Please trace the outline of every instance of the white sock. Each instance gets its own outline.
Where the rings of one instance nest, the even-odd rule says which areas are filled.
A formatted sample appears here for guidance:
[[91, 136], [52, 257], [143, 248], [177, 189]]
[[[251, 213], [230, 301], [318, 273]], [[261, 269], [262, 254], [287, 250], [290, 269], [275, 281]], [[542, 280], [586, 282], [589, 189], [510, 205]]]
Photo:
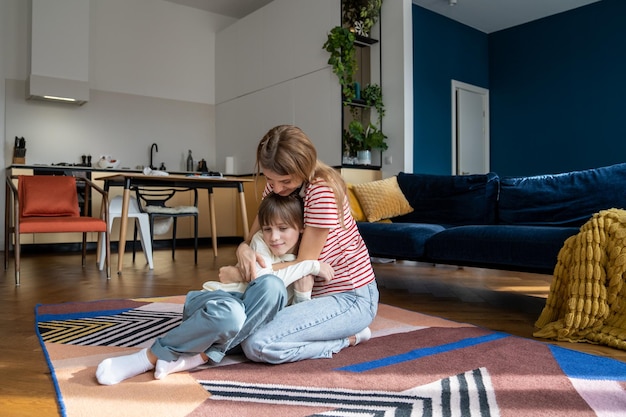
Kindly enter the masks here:
[[180, 372], [192, 369], [196, 367], [205, 363], [206, 361], [202, 358], [201, 353], [193, 356], [183, 356], [179, 357], [176, 361], [170, 361], [170, 362], [158, 359], [156, 366], [154, 375], [156, 379], [163, 379], [168, 375], [172, 373]]
[[96, 373], [96, 377], [99, 383], [103, 385], [113, 385], [122, 381], [153, 369], [155, 367], [150, 362], [147, 355], [147, 349], [145, 348], [140, 351], [133, 354], [106, 359], [99, 364]]
[[294, 290], [294, 296], [292, 304], [295, 304], [300, 302], [309, 301], [311, 300], [311, 297], [312, 291], [305, 292], [301, 292], [296, 290]]
[[354, 346], [367, 341], [371, 338], [371, 331], [369, 327], [366, 327], [366, 328], [362, 330], [355, 334], [355, 342]]

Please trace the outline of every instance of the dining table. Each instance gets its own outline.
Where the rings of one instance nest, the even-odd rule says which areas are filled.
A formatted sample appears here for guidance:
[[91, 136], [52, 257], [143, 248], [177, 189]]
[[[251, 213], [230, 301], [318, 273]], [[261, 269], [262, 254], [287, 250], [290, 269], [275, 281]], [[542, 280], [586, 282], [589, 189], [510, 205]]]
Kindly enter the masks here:
[[153, 187], [184, 187], [200, 189], [206, 189], [208, 193], [209, 216], [210, 220], [212, 243], [214, 256], [217, 256], [217, 232], [215, 210], [215, 199], [213, 190], [217, 188], [233, 188], [238, 190], [243, 232], [243, 238], [247, 240], [249, 233], [249, 227], [245, 201], [244, 183], [253, 181], [252, 179], [229, 176], [214, 176], [198, 174], [183, 174], [149, 175], [141, 173], [118, 173], [99, 178], [104, 182], [104, 189], [108, 192], [111, 187], [123, 187], [123, 199], [120, 223], [117, 273], [121, 274], [123, 267], [123, 258], [125, 250], [128, 222], [128, 212], [131, 189], [136, 186]]

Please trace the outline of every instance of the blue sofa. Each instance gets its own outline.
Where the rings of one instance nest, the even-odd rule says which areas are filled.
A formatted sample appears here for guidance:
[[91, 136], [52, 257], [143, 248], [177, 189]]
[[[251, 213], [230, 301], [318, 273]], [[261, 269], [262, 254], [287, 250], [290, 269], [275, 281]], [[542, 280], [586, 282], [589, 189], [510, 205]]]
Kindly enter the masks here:
[[495, 172], [482, 175], [454, 176], [399, 173], [397, 177], [400, 189], [414, 210], [408, 214], [392, 218], [390, 223], [357, 222], [371, 256], [445, 264], [471, 266], [552, 274], [560, 250], [565, 240], [578, 232], [580, 227], [597, 211], [612, 208], [626, 208], [626, 163], [599, 168], [558, 174], [521, 177], [499, 177]]

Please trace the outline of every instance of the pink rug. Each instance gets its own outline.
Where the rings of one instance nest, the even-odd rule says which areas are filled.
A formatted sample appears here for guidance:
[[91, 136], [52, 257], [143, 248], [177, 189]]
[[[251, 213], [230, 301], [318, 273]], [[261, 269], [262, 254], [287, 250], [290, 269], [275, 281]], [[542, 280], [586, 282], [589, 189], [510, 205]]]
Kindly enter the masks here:
[[218, 366], [209, 366], [189, 372], [171, 375], [163, 380], [154, 380], [150, 372], [112, 386], [99, 386], [94, 375], [97, 364], [105, 358], [137, 351], [177, 324], [180, 319], [184, 296], [155, 299], [113, 300], [38, 306], [36, 310], [37, 331], [50, 366], [58, 395], [59, 409], [63, 416], [209, 416], [399, 416], [613, 416], [622, 415], [626, 409], [626, 363], [608, 359], [384, 305], [372, 326], [373, 338], [366, 343], [346, 349], [328, 360], [313, 360], [281, 365], [271, 365], [248, 362], [242, 357], [228, 357]]

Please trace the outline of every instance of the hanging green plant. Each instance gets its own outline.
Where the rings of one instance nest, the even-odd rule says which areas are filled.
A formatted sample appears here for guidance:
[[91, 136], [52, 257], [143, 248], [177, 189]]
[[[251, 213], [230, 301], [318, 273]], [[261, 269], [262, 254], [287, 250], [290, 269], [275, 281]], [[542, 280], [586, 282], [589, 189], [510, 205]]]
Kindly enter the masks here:
[[369, 36], [371, 29], [378, 20], [383, 0], [342, 0], [342, 17], [344, 26], [351, 27], [360, 35]]
[[342, 87], [343, 99], [345, 103], [351, 102], [355, 97], [354, 80], [353, 82], [354, 75], [358, 68], [356, 58], [355, 35], [346, 28], [338, 26], [332, 29], [329, 33], [326, 41], [322, 48], [331, 54], [327, 63], [332, 66], [333, 73], [336, 74]]

